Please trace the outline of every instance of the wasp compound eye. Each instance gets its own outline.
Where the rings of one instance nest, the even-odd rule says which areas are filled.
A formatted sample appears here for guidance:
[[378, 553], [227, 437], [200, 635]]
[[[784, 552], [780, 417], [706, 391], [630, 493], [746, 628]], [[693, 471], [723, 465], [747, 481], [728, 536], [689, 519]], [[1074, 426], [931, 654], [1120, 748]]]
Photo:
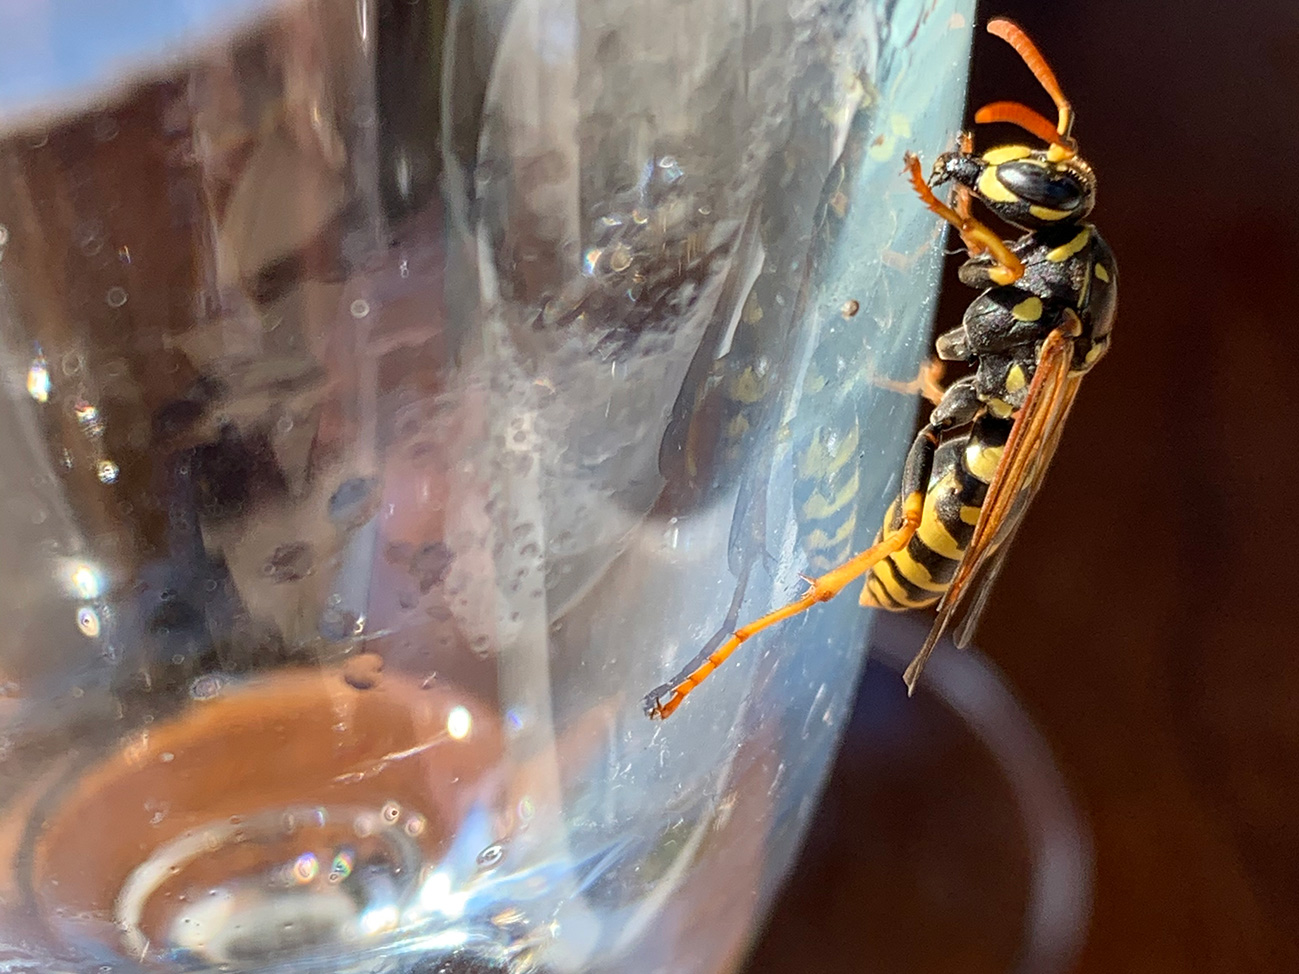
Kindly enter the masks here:
[[1014, 161], [997, 166], [997, 181], [1022, 201], [1058, 210], [1071, 211], [1081, 206], [1086, 194], [1086, 189], [1074, 174], [1060, 169], [1026, 161]]

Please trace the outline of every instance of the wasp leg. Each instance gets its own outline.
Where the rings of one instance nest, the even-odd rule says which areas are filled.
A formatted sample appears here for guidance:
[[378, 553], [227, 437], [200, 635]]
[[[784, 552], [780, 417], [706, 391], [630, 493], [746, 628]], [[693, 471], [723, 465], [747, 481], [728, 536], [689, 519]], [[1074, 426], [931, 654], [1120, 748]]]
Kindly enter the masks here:
[[1023, 263], [991, 229], [972, 216], [964, 216], [937, 198], [925, 180], [918, 157], [911, 153], [906, 153], [905, 160], [913, 187], [927, 208], [956, 228], [966, 248], [971, 254], [988, 253], [996, 260], [987, 274], [996, 284], [1007, 285], [1015, 283], [1024, 273]]
[[899, 515], [877, 543], [840, 565], [817, 577], [808, 579], [811, 587], [802, 597], [781, 607], [734, 631], [727, 640], [710, 653], [697, 656], [678, 677], [650, 692], [643, 703], [646, 714], [654, 719], [666, 719], [677, 709], [689, 693], [717, 668], [743, 643], [756, 634], [783, 620], [799, 614], [819, 603], [831, 600], [845, 587], [868, 572], [876, 564], [907, 545], [920, 525], [925, 489], [929, 479], [938, 442], [938, 430], [930, 424], [918, 435], [909, 452], [903, 473], [901, 495], [905, 499], [898, 507]]
[[921, 395], [932, 404], [937, 405], [942, 401], [945, 391], [941, 383], [945, 368], [945, 363], [937, 359], [930, 359], [923, 364], [915, 378], [906, 382], [880, 378], [872, 378], [872, 382], [881, 388], [905, 395]]
[[[973, 195], [968, 187], [960, 183], [954, 183], [952, 202], [953, 208], [963, 222], [973, 220], [972, 207]], [[959, 142], [959, 152], [963, 155], [969, 155], [973, 153], [973, 134], [967, 131], [961, 134]], [[981, 245], [978, 250], [970, 250], [967, 244], [970, 256], [976, 256], [984, 251]]]

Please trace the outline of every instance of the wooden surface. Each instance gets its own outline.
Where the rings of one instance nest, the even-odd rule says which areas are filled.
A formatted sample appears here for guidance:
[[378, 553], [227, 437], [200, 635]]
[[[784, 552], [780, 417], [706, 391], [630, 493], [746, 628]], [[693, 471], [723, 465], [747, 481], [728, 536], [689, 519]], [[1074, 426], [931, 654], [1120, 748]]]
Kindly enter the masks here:
[[[1299, 364], [1299, 220], [1293, 199], [1299, 155], [1299, 4], [1254, 1], [1215, 5], [1177, 0], [1093, 0], [1048, 4], [1017, 0], [985, 9], [1017, 17], [1048, 54], [1079, 112], [1076, 133], [1101, 179], [1096, 219], [1119, 258], [1123, 285], [1113, 353], [1087, 382], [1047, 485], [1018, 541], [980, 632], [980, 644], [1002, 670], [1043, 731], [1089, 824], [1095, 849], [1095, 893], [1087, 939], [1074, 969], [1080, 972], [1299, 971], [1299, 588], [1299, 461], [1292, 432]], [[750, 974], [792, 971], [1009, 971], [1015, 951], [995, 932], [1014, 925], [1024, 864], [989, 836], [1014, 832], [1014, 815], [996, 803], [952, 809], [952, 782], [973, 773], [954, 726], [946, 752], [927, 734], [910, 749], [867, 713], [859, 713], [807, 856], [751, 962]], [[977, 48], [973, 104], [1000, 98], [1043, 100], [1011, 53], [984, 36]], [[954, 325], [970, 293], [952, 284], [945, 293], [940, 324]], [[954, 880], [944, 863], [964, 855], [982, 867]], [[881, 707], [869, 680], [861, 707]], [[939, 924], [928, 922], [936, 903], [949, 908]], [[963, 898], [974, 903], [963, 926], [957, 908]]]

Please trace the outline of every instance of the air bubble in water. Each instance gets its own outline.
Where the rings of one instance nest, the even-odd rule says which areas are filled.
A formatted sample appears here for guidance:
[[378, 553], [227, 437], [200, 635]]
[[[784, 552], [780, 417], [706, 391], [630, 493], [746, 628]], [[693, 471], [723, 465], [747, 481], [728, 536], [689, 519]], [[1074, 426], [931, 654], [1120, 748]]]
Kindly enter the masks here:
[[393, 800], [385, 803], [381, 810], [381, 816], [385, 822], [391, 824], [397, 822], [401, 814], [401, 805]]
[[352, 317], [359, 319], [367, 316], [371, 310], [368, 302], [362, 299], [357, 299], [351, 303], [350, 310]]
[[105, 295], [106, 303], [113, 308], [120, 308], [127, 302], [128, 296], [126, 290], [119, 286], [115, 286], [108, 289]]

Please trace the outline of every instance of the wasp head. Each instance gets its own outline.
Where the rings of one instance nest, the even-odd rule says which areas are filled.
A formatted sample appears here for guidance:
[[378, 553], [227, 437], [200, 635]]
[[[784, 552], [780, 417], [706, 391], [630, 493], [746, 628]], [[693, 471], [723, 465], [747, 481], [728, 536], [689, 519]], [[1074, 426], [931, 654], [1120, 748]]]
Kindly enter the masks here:
[[1042, 150], [1021, 145], [997, 147], [980, 155], [958, 152], [943, 154], [936, 161], [932, 182], [936, 186], [951, 181], [961, 184], [1004, 221], [1023, 229], [1031, 230], [1058, 224], [1079, 222], [1087, 216], [1095, 202], [1096, 180], [1089, 165], [1076, 154], [1063, 155], [1053, 146]]

